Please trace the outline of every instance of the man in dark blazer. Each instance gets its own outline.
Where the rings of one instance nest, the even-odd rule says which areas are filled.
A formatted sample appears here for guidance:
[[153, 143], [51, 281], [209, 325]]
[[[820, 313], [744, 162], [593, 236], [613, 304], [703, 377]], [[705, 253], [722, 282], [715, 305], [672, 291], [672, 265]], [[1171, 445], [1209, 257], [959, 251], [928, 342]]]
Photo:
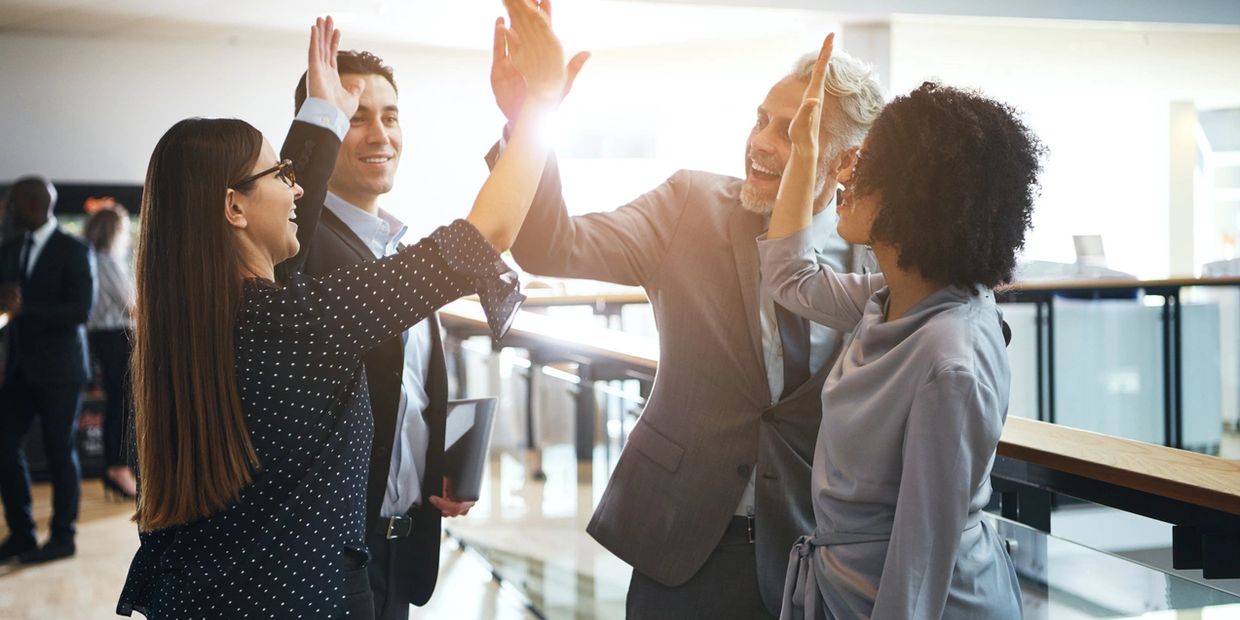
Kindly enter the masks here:
[[[843, 335], [791, 315], [762, 292], [756, 240], [765, 230], [790, 149], [788, 128], [807, 87], [815, 55], [805, 57], [762, 100], [745, 149], [746, 176], [742, 178], [680, 169], [661, 186], [610, 212], [569, 216], [555, 159], [551, 158], [511, 254], [524, 270], [540, 275], [601, 280], [646, 288], [660, 333], [660, 359], [657, 379], [586, 531], [634, 569], [626, 603], [628, 618], [768, 618], [778, 616], [789, 553], [797, 537], [814, 531], [810, 474], [822, 407], [820, 393]], [[883, 105], [882, 93], [870, 69], [840, 51], [831, 60], [823, 106], [823, 149], [812, 229], [818, 261], [836, 270], [861, 271], [868, 260], [861, 248], [851, 247], [835, 234], [835, 179], [848, 148], [858, 145]], [[497, 102], [511, 122], [525, 89], [497, 39], [491, 78]]]
[[[23, 563], [37, 563], [73, 555], [80, 491], [80, 466], [74, 440], [81, 401], [81, 393], [89, 372], [85, 327], [93, 302], [95, 285], [92, 256], [86, 244], [62, 231], [52, 213], [56, 196], [54, 186], [44, 178], [26, 177], [14, 183], [5, 199], [23, 234], [0, 247], [0, 305], [11, 317], [7, 340], [8, 352], [0, 410], [0, 489], [10, 535], [0, 546], [0, 562], [18, 556]], [[41, 548], [36, 547], [29, 471], [21, 446], [35, 418], [40, 420], [44, 451], [53, 486], [53, 514], [50, 540]]]
[[[437, 582], [442, 516], [464, 516], [474, 503], [453, 501], [444, 490], [443, 458], [448, 385], [440, 328], [436, 319], [429, 319], [367, 353], [364, 361], [374, 420], [374, 440], [368, 480], [369, 572], [377, 619], [407, 619], [410, 605], [424, 605], [429, 599]], [[405, 226], [377, 205], [379, 197], [391, 190], [402, 147], [397, 91], [392, 72], [378, 57], [365, 52], [341, 51], [337, 59], [342, 81], [360, 79], [366, 83], [358, 111], [348, 123], [315, 233], [299, 258], [305, 273], [318, 278], [346, 265], [375, 260], [398, 250]], [[313, 100], [307, 100], [304, 75], [294, 97], [299, 118], [314, 119]]]

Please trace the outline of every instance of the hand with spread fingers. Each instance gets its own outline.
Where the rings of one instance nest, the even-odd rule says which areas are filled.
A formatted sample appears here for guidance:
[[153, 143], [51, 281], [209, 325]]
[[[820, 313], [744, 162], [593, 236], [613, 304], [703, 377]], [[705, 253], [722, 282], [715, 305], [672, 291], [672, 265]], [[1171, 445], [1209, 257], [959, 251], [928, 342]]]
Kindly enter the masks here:
[[817, 179], [825, 76], [833, 49], [834, 33], [830, 33], [824, 40], [800, 106], [789, 127], [791, 150], [780, 184], [768, 229], [768, 239], [779, 239], [809, 227], [813, 216], [813, 204]]
[[337, 59], [341, 32], [335, 28], [333, 17], [317, 18], [316, 23], [311, 29], [308, 56], [307, 81], [307, 96], [325, 100], [333, 104], [344, 113], [345, 117], [352, 117], [359, 105], [360, 97], [365, 85], [364, 81], [358, 76], [351, 76], [346, 85], [338, 72]]
[[[514, 64], [509, 52], [508, 39], [509, 31], [503, 16], [496, 19], [493, 46], [493, 59], [490, 76], [493, 93], [497, 104], [509, 123], [514, 122], [519, 115], [526, 96], [526, 80]], [[590, 52], [579, 52], [572, 57], [567, 64], [564, 87], [560, 98], [567, 96], [579, 72], [590, 56]], [[551, 18], [551, 0], [541, 0], [538, 5], [550, 24]]]
[[545, 10], [534, 4], [533, 0], [504, 0], [511, 25], [504, 32], [508, 55], [514, 68], [522, 76], [525, 86], [525, 98], [522, 107], [529, 106], [531, 98], [540, 104], [558, 104], [563, 95], [567, 79], [562, 46], [552, 30], [549, 15]]

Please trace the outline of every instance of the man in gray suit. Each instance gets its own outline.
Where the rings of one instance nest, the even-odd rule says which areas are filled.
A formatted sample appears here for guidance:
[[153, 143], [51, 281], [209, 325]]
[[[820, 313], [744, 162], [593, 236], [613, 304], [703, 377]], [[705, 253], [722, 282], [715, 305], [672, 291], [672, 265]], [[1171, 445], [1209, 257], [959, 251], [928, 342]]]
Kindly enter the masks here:
[[[810, 477], [815, 441], [821, 415], [820, 390], [839, 347], [840, 334], [790, 315], [761, 292], [756, 240], [765, 230], [790, 149], [788, 127], [799, 106], [816, 56], [810, 54], [771, 89], [761, 104], [745, 150], [745, 179], [682, 169], [657, 188], [614, 211], [569, 217], [554, 156], [549, 161], [531, 210], [511, 251], [522, 268], [540, 275], [591, 279], [645, 287], [660, 331], [660, 366], [652, 392], [587, 529], [593, 538], [634, 567], [627, 603], [630, 618], [763, 618], [778, 615], [788, 553], [798, 535], [814, 530]], [[859, 144], [884, 103], [871, 69], [840, 52], [831, 59], [826, 85], [822, 165], [813, 228], [820, 261], [837, 270], [862, 270], [860, 248], [851, 248], [835, 234], [835, 175], [844, 151]], [[512, 122], [524, 89], [497, 39], [491, 79], [497, 102]]]

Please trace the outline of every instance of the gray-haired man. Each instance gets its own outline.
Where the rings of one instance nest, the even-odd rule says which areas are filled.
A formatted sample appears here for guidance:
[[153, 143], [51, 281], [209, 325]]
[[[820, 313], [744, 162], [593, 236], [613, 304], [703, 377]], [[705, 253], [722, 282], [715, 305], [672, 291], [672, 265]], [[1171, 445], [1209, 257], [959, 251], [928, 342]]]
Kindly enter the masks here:
[[[839, 345], [840, 335], [787, 313], [761, 292], [756, 240], [765, 230], [790, 149], [788, 127], [801, 102], [815, 57], [810, 54], [770, 89], [760, 107], [746, 147], [745, 179], [682, 169], [657, 188], [611, 212], [570, 217], [563, 202], [558, 167], [550, 160], [529, 215], [511, 252], [522, 268], [540, 275], [592, 279], [645, 287], [660, 330], [660, 370], [647, 404], [588, 527], [588, 533], [634, 568], [626, 606], [633, 618], [765, 618], [779, 612], [787, 555], [797, 536], [814, 528], [810, 491], [810, 468], [821, 413], [819, 395]], [[835, 234], [835, 176], [844, 150], [859, 144], [885, 102], [871, 69], [842, 53], [832, 57], [826, 81], [823, 151], [813, 230], [819, 260], [837, 270], [860, 270], [862, 257]], [[521, 82], [506, 79], [512, 67], [497, 44], [491, 80], [500, 109], [510, 111], [522, 95]]]

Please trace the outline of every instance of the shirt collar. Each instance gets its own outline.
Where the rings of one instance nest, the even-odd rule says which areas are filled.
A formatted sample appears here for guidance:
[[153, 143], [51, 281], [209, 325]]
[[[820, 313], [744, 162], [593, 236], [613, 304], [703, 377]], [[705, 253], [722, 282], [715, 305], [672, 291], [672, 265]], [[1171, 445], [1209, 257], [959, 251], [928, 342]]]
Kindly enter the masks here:
[[[377, 217], [348, 202], [328, 191], [323, 205], [341, 220], [355, 235], [373, 249], [377, 246], [382, 250], [400, 241], [408, 227], [390, 213], [380, 208]], [[383, 256], [386, 252], [378, 251], [376, 253]]]
[[813, 247], [822, 252], [837, 235], [838, 214], [836, 208], [835, 192], [832, 192], [832, 196], [823, 210], [813, 215], [810, 230]]
[[54, 215], [50, 215], [47, 221], [37, 229], [27, 234], [33, 238], [35, 245], [42, 246], [50, 237], [58, 226], [58, 220]]

